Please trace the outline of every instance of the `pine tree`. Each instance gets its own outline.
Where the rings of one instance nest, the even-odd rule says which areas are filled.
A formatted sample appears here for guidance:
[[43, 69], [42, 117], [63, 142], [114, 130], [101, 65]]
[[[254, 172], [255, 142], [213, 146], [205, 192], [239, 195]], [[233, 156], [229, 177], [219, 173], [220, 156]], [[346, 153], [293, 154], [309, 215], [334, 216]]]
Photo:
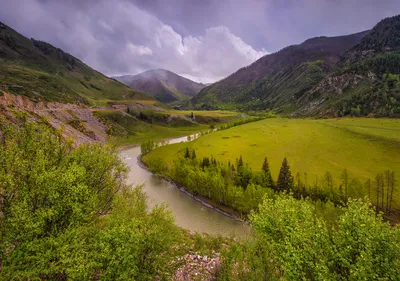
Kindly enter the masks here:
[[348, 188], [349, 176], [347, 170], [348, 169], [344, 169], [341, 175], [342, 182], [344, 187], [344, 190], [346, 201], [348, 197]]
[[242, 166], [243, 168], [243, 160], [241, 155], [238, 161], [237, 159], [237, 170], [239, 170]]
[[389, 210], [390, 191], [391, 183], [391, 172], [392, 171], [388, 170], [386, 171], [385, 172], [386, 189], [386, 204], [385, 211], [388, 212]]
[[332, 175], [329, 171], [325, 173], [324, 177], [324, 181], [326, 185], [326, 186], [330, 191], [332, 194], [333, 190], [333, 179]]
[[262, 170], [264, 173], [265, 178], [266, 180], [267, 186], [272, 186], [274, 185], [270, 169], [269, 164], [267, 158], [268, 157], [265, 157], [262, 166]]
[[308, 176], [307, 178], [307, 173], [304, 173], [304, 191], [306, 189], [308, 185], [308, 180], [307, 182]]
[[190, 159], [190, 152], [188, 147], [187, 146], [185, 152], [184, 157], [188, 159], [189, 157]]
[[390, 194], [389, 211], [393, 210], [392, 209], [393, 195], [396, 182], [395, 176], [395, 172], [393, 171], [391, 171], [391, 179]]
[[266, 173], [270, 172], [269, 171], [269, 165], [267, 159], [267, 157], [265, 157], [263, 161], [262, 168], [262, 170]]
[[277, 183], [277, 190], [279, 191], [290, 190], [293, 186], [293, 178], [291, 172], [290, 167], [286, 158], [287, 157], [285, 157], [282, 163], [282, 166], [281, 166], [279, 175]]
[[369, 179], [365, 182], [365, 186], [368, 191], [368, 196], [371, 201], [371, 179]]
[[208, 157], [204, 157], [202, 161], [201, 166], [204, 170], [205, 167], [209, 167], [210, 165], [210, 159]]
[[196, 153], [194, 149], [192, 152], [191, 158], [192, 160], [196, 159]]
[[[380, 206], [383, 211], [384, 202], [383, 200], [384, 198], [384, 178], [383, 174], [379, 173], [376, 177], [375, 179], [376, 189], [377, 195], [376, 204], [379, 209]], [[381, 206], [379, 205], [380, 203], [381, 205]]]
[[300, 173], [298, 172], [297, 171], [296, 177], [296, 181], [297, 189], [300, 191], [302, 189], [302, 185]]

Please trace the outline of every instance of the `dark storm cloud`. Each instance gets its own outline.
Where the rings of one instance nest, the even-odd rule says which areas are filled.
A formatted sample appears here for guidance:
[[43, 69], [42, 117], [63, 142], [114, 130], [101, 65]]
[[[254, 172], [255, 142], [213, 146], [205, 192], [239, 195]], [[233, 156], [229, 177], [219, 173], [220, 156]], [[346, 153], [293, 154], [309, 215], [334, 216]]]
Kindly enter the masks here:
[[400, 6], [397, 0], [378, 1], [374, 0], [273, 0], [267, 1], [249, 0], [245, 1], [233, 0], [206, 0], [202, 1], [188, 0], [113, 0], [0, 0], [0, 20], [29, 37], [47, 41], [78, 57], [91, 66], [108, 75], [135, 73], [154, 68], [165, 68], [190, 78], [207, 82], [221, 78], [252, 62], [269, 51], [275, 51], [287, 45], [301, 42], [310, 37], [322, 35], [336, 35], [356, 32], [370, 28], [382, 18], [400, 13]]
[[354, 33], [372, 28], [378, 22], [383, 18], [395, 15], [400, 13], [400, 0], [394, 0], [221, 0], [217, 1], [207, 0], [203, 1], [193, 0], [130, 0], [135, 4], [152, 13], [174, 28], [179, 29], [190, 34], [199, 34], [206, 28], [214, 26], [223, 25], [229, 28], [231, 32], [242, 38], [245, 42], [257, 48], [264, 48], [271, 51], [275, 51], [291, 44], [299, 43], [309, 38], [322, 35], [330, 36]]

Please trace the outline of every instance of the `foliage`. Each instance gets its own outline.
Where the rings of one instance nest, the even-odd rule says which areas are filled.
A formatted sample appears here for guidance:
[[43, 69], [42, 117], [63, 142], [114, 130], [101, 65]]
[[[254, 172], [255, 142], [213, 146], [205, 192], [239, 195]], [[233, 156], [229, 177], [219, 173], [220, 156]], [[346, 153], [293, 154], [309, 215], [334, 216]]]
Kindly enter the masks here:
[[[241, 213], [245, 214], [256, 208], [261, 201], [263, 195], [267, 192], [273, 193], [273, 191], [262, 187], [256, 183], [250, 182], [252, 175], [251, 171], [245, 165], [233, 171], [231, 166], [224, 165], [218, 162], [213, 158], [205, 158], [201, 160], [181, 157], [177, 159], [172, 170], [165, 169], [163, 173], [171, 177], [178, 183], [184, 186], [190, 192], [210, 199], [217, 204], [232, 208]], [[149, 161], [149, 166], [153, 171], [153, 167]]]
[[371, 205], [360, 200], [350, 200], [347, 206], [341, 208], [342, 212], [335, 224], [330, 223], [318, 215], [318, 209], [308, 200], [296, 200], [291, 195], [283, 193], [273, 198], [266, 197], [259, 209], [259, 213], [255, 213], [251, 217], [252, 224], [256, 231], [256, 236], [254, 240], [245, 243], [233, 245], [230, 250], [224, 253], [223, 264], [219, 280], [395, 280], [400, 274], [400, 229], [391, 227], [388, 223], [382, 221], [382, 216], [376, 214]]
[[2, 267], [2, 278], [9, 280], [57, 279], [88, 280], [92, 279], [111, 280], [149, 280], [169, 274], [170, 249], [177, 236], [177, 229], [174, 225], [172, 215], [162, 207], [155, 207], [149, 212], [147, 208], [145, 196], [140, 187], [135, 188], [125, 185], [127, 169], [122, 162], [116, 149], [107, 145], [95, 144], [86, 145], [73, 149], [70, 142], [64, 140], [60, 132], [54, 132], [48, 127], [25, 121], [16, 126], [1, 120], [0, 157], [0, 194], [1, 198], [0, 235], [0, 263]]
[[247, 119], [241, 120], [231, 123], [225, 124], [220, 126], [219, 131], [224, 130], [241, 125], [246, 124], [253, 122], [259, 121], [265, 119], [262, 117], [252, 117]]
[[285, 157], [282, 163], [277, 182], [277, 190], [282, 191], [286, 191], [290, 190], [293, 186], [293, 177], [291, 173], [290, 168], [287, 161], [286, 157]]
[[141, 154], [144, 155], [148, 153], [159, 146], [158, 142], [157, 142], [150, 140], [148, 141], [147, 141], [141, 144]]
[[[268, 156], [268, 162], [272, 177], [276, 181], [278, 177], [283, 158], [287, 156], [294, 179], [295, 195], [300, 197], [302, 193], [296, 193], [297, 186], [306, 189], [307, 195], [319, 200], [343, 201], [346, 197], [361, 198], [369, 195], [368, 189], [361, 184], [369, 178], [373, 181], [376, 174], [384, 172], [381, 167], [388, 167], [398, 176], [400, 172], [400, 166], [397, 160], [400, 156], [400, 132], [399, 121], [395, 119], [353, 118], [329, 119], [318, 120], [286, 119], [275, 118], [242, 125], [203, 136], [189, 143], [180, 143], [158, 148], [142, 158], [145, 163], [154, 158], [162, 158], [169, 170], [173, 167], [175, 159], [184, 152], [186, 147], [195, 152], [199, 161], [213, 155], [217, 162], [225, 164], [232, 163], [242, 155], [247, 155], [244, 160], [252, 170], [254, 183], [263, 186], [260, 172], [265, 156]], [[400, 196], [396, 182], [392, 210], [398, 209]], [[340, 175], [346, 168], [349, 177], [347, 195]], [[372, 191], [369, 197], [373, 203], [377, 203], [374, 183], [372, 183]], [[326, 182], [325, 175], [328, 171], [331, 178]], [[385, 204], [388, 199], [385, 195]]]
[[[362, 198], [364, 185], [357, 179], [350, 177], [346, 169], [342, 170], [340, 186], [335, 186], [331, 172], [326, 172], [322, 181], [317, 180], [312, 184], [307, 183], [307, 174], [302, 177], [298, 172], [294, 181], [286, 156], [283, 160], [276, 186], [271, 176], [267, 159], [264, 158], [261, 171], [253, 172], [241, 156], [236, 161], [236, 165], [232, 165], [229, 161], [227, 165], [217, 161], [214, 157], [205, 157], [199, 160], [191, 156], [196, 153], [186, 146], [170, 170], [162, 158], [151, 158], [147, 163], [151, 171], [171, 177], [176, 182], [184, 186], [189, 192], [209, 199], [215, 203], [232, 209], [245, 216], [256, 210], [265, 193], [272, 194], [285, 191], [290, 192], [297, 199], [308, 198], [313, 201], [315, 205], [322, 204], [342, 206], [348, 201], [349, 197]], [[377, 196], [376, 207], [389, 215], [393, 210], [393, 194], [397, 191], [394, 171], [386, 170], [384, 178], [383, 174], [378, 174], [375, 182]], [[371, 186], [368, 190], [371, 199]]]

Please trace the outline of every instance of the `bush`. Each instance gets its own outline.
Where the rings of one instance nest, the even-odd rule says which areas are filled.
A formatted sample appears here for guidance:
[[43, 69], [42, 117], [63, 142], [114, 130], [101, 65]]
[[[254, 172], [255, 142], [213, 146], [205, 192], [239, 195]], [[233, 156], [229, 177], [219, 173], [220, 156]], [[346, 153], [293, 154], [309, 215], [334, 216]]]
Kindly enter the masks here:
[[24, 121], [19, 127], [0, 119], [0, 259], [2, 279], [11, 280], [31, 280], [35, 279], [66, 280], [89, 280], [93, 279], [112, 280], [147, 280], [162, 276], [168, 272], [171, 246], [175, 239], [178, 230], [174, 225], [172, 216], [162, 207], [154, 207], [151, 212], [147, 212], [146, 199], [140, 187], [134, 188], [125, 184], [127, 168], [120, 159], [118, 150], [108, 145], [94, 144], [83, 145], [73, 150], [72, 144], [62, 138], [61, 132], [55, 132], [47, 126]]
[[399, 228], [393, 228], [387, 223], [382, 221], [382, 215], [377, 215], [371, 205], [360, 200], [349, 200], [347, 207], [340, 207], [344, 210], [337, 222], [337, 226], [331, 226], [323, 219], [317, 216], [315, 206], [308, 200], [297, 200], [286, 194], [282, 194], [275, 199], [265, 199], [258, 214], [254, 214], [251, 218], [254, 227], [257, 231], [260, 243], [268, 244], [276, 267], [280, 269], [279, 274], [286, 279], [293, 280], [389, 280], [395, 276], [400, 276], [400, 233]]

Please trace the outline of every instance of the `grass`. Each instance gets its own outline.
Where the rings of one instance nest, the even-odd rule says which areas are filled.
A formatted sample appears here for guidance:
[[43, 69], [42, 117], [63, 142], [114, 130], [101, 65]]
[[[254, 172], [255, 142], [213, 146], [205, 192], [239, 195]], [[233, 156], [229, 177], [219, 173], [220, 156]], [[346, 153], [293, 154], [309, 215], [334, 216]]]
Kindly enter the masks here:
[[[314, 182], [317, 176], [320, 181], [327, 170], [332, 173], [335, 185], [339, 185], [341, 172], [346, 168], [351, 178], [357, 178], [363, 182], [369, 178], [374, 179], [375, 175], [389, 169], [394, 170], [398, 179], [400, 175], [400, 119], [369, 119], [365, 118], [353, 119], [349, 118], [339, 119], [314, 120], [304, 119], [277, 119], [268, 119], [231, 128], [204, 136], [190, 143], [181, 143], [159, 148], [144, 157], [144, 162], [154, 158], [163, 158], [169, 166], [173, 161], [187, 146], [195, 150], [198, 157], [213, 156], [222, 162], [234, 161], [242, 155], [245, 162], [249, 163], [253, 170], [260, 170], [263, 159], [267, 155], [270, 164], [273, 177], [277, 178], [282, 160], [287, 156], [293, 175], [298, 172], [302, 175], [307, 172], [308, 183]], [[400, 200], [400, 189], [394, 200]]]
[[218, 110], [210, 111], [206, 111], [192, 110], [194, 111], [188, 110], [168, 110], [170, 111], [166, 111], [166, 113], [171, 114], [183, 115], [190, 116], [192, 112], [194, 115], [195, 116], [201, 116], [220, 117], [233, 117], [238, 115], [238, 113], [234, 111], [226, 111]]
[[136, 102], [136, 100], [149, 100], [145, 104], [157, 102], [145, 94], [137, 91], [132, 90], [118, 82], [104, 76], [92, 70], [81, 70], [69, 71], [61, 68], [49, 73], [37, 67], [33, 67], [23, 63], [0, 60], [2, 67], [0, 74], [0, 88], [14, 94], [27, 96], [35, 100], [40, 100], [66, 102], [74, 103], [78, 102], [96, 105], [106, 105], [111, 101], [129, 103], [129, 101]]
[[13, 94], [26, 96], [36, 101], [42, 100], [74, 103], [83, 103], [91, 105], [106, 105], [110, 101], [155, 100], [142, 92], [133, 90], [119, 82], [106, 76], [91, 68], [78, 59], [47, 43], [26, 38], [13, 29], [3, 25], [0, 29], [0, 51], [1, 55], [0, 62], [1, 67], [0, 72], [0, 89]]
[[[185, 112], [171, 110], [167, 111], [156, 111], [146, 110], [142, 112], [148, 116], [153, 118], [153, 123], [151, 123], [140, 120], [134, 116], [121, 111], [103, 110], [99, 110], [94, 113], [108, 125], [108, 134], [113, 137], [109, 141], [119, 146], [139, 144], [149, 140], [157, 140], [173, 138], [184, 136], [197, 132], [210, 129], [210, 123], [219, 124], [228, 123], [242, 118], [241, 114], [233, 112], [227, 112], [219, 111], [218, 113], [214, 112], [195, 112], [196, 116], [201, 116], [202, 123], [192, 123], [179, 117], [172, 120], [167, 116], [174, 115], [186, 115]], [[156, 119], [160, 115], [166, 117]]]

